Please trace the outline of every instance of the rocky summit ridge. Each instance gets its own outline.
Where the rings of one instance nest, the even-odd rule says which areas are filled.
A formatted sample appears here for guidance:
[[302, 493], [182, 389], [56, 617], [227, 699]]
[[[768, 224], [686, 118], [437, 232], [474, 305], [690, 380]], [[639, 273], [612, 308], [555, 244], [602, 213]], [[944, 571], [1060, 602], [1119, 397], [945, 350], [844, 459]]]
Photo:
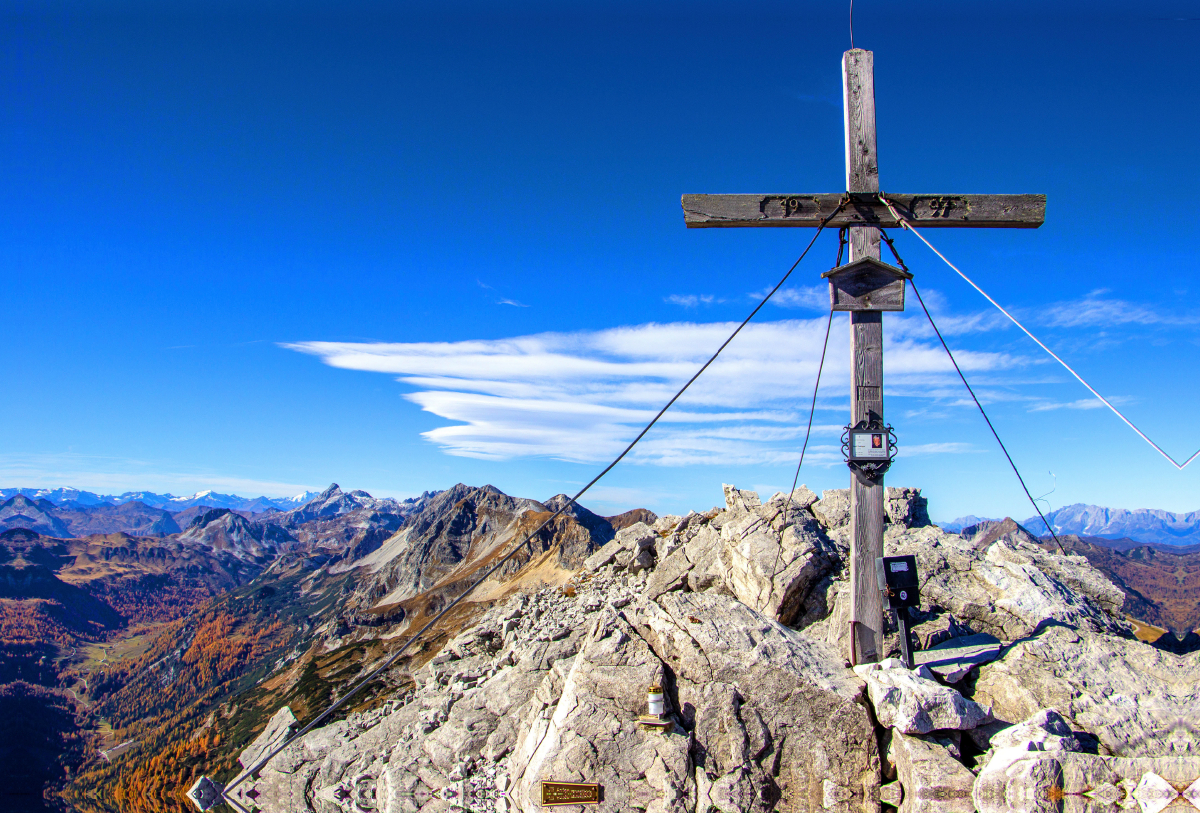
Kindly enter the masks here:
[[[1200, 653], [1179, 656], [1139, 641], [1121, 613], [1125, 595], [1082, 556], [1057, 553], [1010, 533], [966, 539], [930, 524], [920, 490], [887, 488], [885, 553], [917, 556], [923, 604], [914, 615], [919, 667], [908, 671], [895, 659], [851, 668], [848, 644], [848, 491], [778, 493], [763, 503], [758, 494], [726, 485], [724, 507], [627, 525], [585, 555], [546, 549], [561, 574], [543, 583], [523, 577], [541, 561], [532, 557], [487, 591], [455, 634], [406, 665], [405, 689], [377, 706], [308, 732], [232, 791], [239, 804], [263, 811], [537, 811], [542, 780], [600, 783], [604, 792], [597, 811], [836, 811], [878, 811], [881, 803], [905, 813], [990, 813], [1010, 810], [1169, 813], [1200, 804]], [[446, 583], [489, 523], [536, 517], [545, 504], [526, 506], [479, 489], [430, 514], [431, 524], [413, 523], [355, 566], [376, 575], [374, 604]], [[240, 758], [251, 767], [297, 725], [289, 707], [282, 707]], [[383, 565], [415, 550], [431, 582], [409, 583]], [[642, 726], [649, 685], [662, 686], [668, 707], [663, 726]], [[884, 643], [892, 655], [899, 647], [893, 630]]]

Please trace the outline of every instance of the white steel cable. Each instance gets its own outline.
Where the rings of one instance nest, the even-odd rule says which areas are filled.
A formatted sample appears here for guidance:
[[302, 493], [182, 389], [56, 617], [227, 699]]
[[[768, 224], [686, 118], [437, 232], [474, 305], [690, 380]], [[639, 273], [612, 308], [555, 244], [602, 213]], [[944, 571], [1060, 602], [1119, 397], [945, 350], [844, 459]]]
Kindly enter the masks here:
[[1161, 448], [1079, 375], [1076, 371], [1035, 336], [1011, 314], [1006, 310], [957, 267], [952, 263], [897, 211], [890, 201], [880, 192], [879, 198], [903, 227], [912, 233], [962, 278], [1010, 320], [1031, 339], [1057, 361], [1106, 406], [1137, 434], [1179, 470], [1183, 469], [1200, 455], [1200, 449], [1181, 464]]

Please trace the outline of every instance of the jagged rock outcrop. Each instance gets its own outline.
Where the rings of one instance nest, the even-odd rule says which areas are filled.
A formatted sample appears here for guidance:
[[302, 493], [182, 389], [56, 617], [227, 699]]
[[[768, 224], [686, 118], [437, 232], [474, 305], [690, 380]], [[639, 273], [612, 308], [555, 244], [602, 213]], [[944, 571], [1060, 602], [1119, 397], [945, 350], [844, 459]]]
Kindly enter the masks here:
[[895, 765], [902, 798], [898, 807], [899, 813], [972, 813], [974, 806], [972, 797], [975, 775], [941, 745], [935, 742], [908, 735], [899, 731], [893, 731], [889, 740], [888, 760]]
[[[556, 511], [534, 500], [510, 497], [491, 486], [475, 488], [459, 484], [432, 497], [423, 509], [407, 519], [404, 527], [369, 554], [349, 564], [338, 565], [341, 570], [361, 569], [362, 579], [357, 590], [359, 605], [365, 609], [395, 606], [437, 586], [445, 597], [463, 591], [476, 571], [532, 533]], [[587, 557], [614, 537], [611, 528], [604, 519], [578, 506], [571, 506], [538, 533], [526, 548], [518, 553], [495, 575], [498, 582], [510, 577], [534, 560], [550, 555], [549, 566], [565, 574], [581, 566]], [[567, 499], [559, 496], [556, 507]]]
[[273, 556], [279, 549], [295, 542], [294, 537], [277, 525], [254, 523], [226, 508], [210, 509], [194, 518], [187, 529], [178, 536], [179, 543], [186, 546], [198, 547], [217, 552], [226, 552], [241, 558], [261, 561]]
[[853, 671], [866, 681], [870, 699], [880, 725], [907, 734], [927, 734], [935, 730], [969, 730], [977, 727], [992, 718], [989, 709], [963, 697], [957, 690], [938, 684], [932, 672], [923, 666], [911, 671], [905, 668], [898, 659], [886, 659], [882, 662], [855, 666]]
[[1094, 633], [1051, 623], [1005, 648], [1004, 658], [980, 667], [973, 698], [992, 707], [995, 717], [1014, 724], [1043, 709], [1054, 708], [1077, 727], [1096, 735], [1105, 754], [1128, 757], [1176, 754], [1200, 755], [1200, 702], [1196, 700], [1195, 681], [1200, 675], [1200, 653], [1184, 656], [1173, 655], [1134, 639]]
[[[914, 614], [920, 646], [954, 668], [908, 671], [895, 662], [850, 668], [845, 657], [849, 498], [844, 490], [770, 497], [726, 485], [724, 509], [629, 524], [607, 541], [574, 551], [575, 574], [567, 581], [538, 589], [516, 570], [510, 592], [498, 589], [443, 648], [409, 664], [415, 688], [376, 709], [308, 733], [244, 786], [263, 810], [319, 810], [442, 811], [462, 803], [475, 810], [536, 810], [540, 780], [600, 782], [605, 792], [598, 811], [876, 811], [881, 798], [909, 813], [1064, 809], [1047, 803], [1044, 788], [1088, 787], [1086, 806], [1108, 798], [1107, 782], [1133, 800], [1166, 791], [1151, 781], [1120, 785], [1132, 773], [1181, 776], [1200, 748], [1194, 682], [1200, 675], [1200, 656], [1179, 657], [1137, 641], [1120, 615], [1121, 592], [1080, 557], [1061, 556], [1018, 537], [967, 540], [931, 525], [918, 489], [889, 489], [885, 552], [917, 555], [923, 602]], [[398, 581], [403, 560], [415, 566], [469, 538], [486, 536], [483, 523], [536, 517], [545, 504], [508, 502], [483, 489], [449, 495], [440, 520], [412, 524], [364, 561], [386, 555]], [[670, 724], [663, 732], [639, 726], [649, 684], [664, 687]], [[414, 597], [430, 583], [409, 581]]]

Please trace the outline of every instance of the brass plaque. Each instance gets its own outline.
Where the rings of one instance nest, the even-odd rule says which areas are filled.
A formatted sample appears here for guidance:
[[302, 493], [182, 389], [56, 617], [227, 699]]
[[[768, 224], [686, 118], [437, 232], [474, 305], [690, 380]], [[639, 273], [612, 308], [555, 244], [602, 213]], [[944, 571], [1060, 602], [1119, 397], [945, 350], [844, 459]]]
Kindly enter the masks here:
[[542, 781], [541, 786], [541, 806], [573, 805], [578, 804], [598, 804], [601, 800], [601, 788], [600, 784]]

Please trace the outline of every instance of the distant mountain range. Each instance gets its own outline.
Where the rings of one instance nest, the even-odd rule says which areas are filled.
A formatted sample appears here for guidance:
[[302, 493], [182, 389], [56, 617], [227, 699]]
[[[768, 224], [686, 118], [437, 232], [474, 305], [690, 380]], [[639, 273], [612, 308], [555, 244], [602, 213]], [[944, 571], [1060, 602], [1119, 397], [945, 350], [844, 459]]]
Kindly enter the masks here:
[[120, 505], [136, 501], [146, 506], [175, 512], [197, 506], [203, 506], [258, 513], [271, 509], [286, 511], [302, 506], [321, 493], [314, 491], [304, 492], [288, 498], [270, 498], [263, 496], [252, 498], [228, 494], [221, 494], [210, 490], [202, 491], [190, 496], [179, 496], [142, 491], [125, 493], [118, 495], [103, 495], [71, 488], [40, 489], [24, 488], [0, 488], [0, 503], [20, 494], [35, 501], [44, 499], [58, 506], [70, 502], [85, 506], [92, 506], [101, 504]]
[[[132, 492], [140, 498], [124, 501], [130, 494], [105, 497], [72, 489], [39, 490], [29, 489], [6, 489], [0, 492], [0, 532], [19, 528], [62, 539], [101, 534], [123, 533], [133, 536], [165, 537], [182, 534], [181, 540], [203, 540], [206, 546], [222, 548], [210, 537], [222, 528], [235, 549], [264, 542], [273, 546], [302, 542], [306, 544], [348, 543], [366, 529], [389, 536], [407, 516], [421, 509], [437, 492], [426, 492], [420, 497], [401, 500], [375, 498], [363, 490], [345, 492], [335, 483], [321, 493], [309, 492], [293, 498], [272, 501], [287, 508], [283, 511], [275, 504], [262, 506], [266, 498], [255, 499], [204, 492], [188, 498], [172, 498], [164, 504], [165, 495]], [[216, 520], [213, 530], [200, 531]]]
[[[1075, 504], [1047, 513], [1046, 519], [1057, 534], [1073, 534], [1083, 537], [1095, 537], [1111, 539], [1128, 539], [1141, 543], [1154, 543], [1173, 546], [1187, 546], [1200, 544], [1200, 511], [1176, 513], [1155, 509], [1116, 509], [1084, 504]], [[986, 521], [999, 521], [999, 518], [986, 518], [970, 515], [939, 524], [945, 531], [958, 532]], [[1048, 534], [1047, 526], [1039, 517], [1035, 516], [1020, 523], [1032, 533], [1042, 535]]]

